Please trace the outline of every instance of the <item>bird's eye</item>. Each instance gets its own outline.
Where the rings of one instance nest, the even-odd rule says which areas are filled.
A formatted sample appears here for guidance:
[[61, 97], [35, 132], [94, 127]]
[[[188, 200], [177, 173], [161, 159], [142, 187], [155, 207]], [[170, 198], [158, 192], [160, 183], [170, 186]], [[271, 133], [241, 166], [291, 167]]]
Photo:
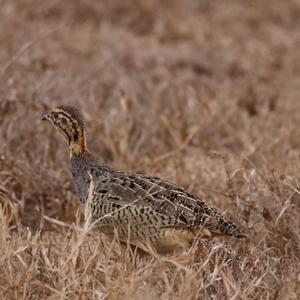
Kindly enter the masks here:
[[60, 121], [60, 125], [65, 126], [67, 125], [67, 120], [64, 118], [63, 117]]

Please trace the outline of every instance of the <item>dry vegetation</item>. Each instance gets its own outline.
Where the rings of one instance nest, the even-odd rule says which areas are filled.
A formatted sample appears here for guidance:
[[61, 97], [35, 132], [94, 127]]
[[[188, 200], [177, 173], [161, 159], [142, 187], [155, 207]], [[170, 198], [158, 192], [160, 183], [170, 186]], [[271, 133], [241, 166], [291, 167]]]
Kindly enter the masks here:
[[[300, 292], [300, 159], [300, 101], [299, 97], [300, 55], [300, 4], [298, 0], [210, 1], [206, 0], [164, 1], [123, 0], [119, 1], [83, 1], [1, 0], [0, 5], [0, 283], [0, 299], [287, 299], [298, 299]], [[176, 182], [204, 198], [249, 232], [249, 239], [245, 241], [217, 240], [207, 246], [207, 255], [193, 262], [182, 262], [182, 256], [154, 258], [130, 254], [127, 248], [106, 240], [98, 233], [86, 229], [74, 195], [66, 145], [54, 130], [40, 122], [41, 115], [49, 108], [63, 103], [79, 106], [87, 119], [89, 147], [101, 159], [117, 168], [156, 174]], [[226, 250], [228, 246], [240, 255], [239, 262], [228, 263]]]

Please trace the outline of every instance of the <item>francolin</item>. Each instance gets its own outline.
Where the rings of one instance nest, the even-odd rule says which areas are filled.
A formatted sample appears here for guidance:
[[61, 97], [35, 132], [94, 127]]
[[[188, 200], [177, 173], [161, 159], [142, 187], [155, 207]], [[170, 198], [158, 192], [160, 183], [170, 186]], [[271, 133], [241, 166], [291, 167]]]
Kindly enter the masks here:
[[[76, 108], [69, 106], [61, 106], [54, 109], [44, 116], [43, 120], [49, 120], [67, 140], [70, 151], [71, 169], [75, 185], [76, 195], [84, 207], [89, 203], [92, 219], [100, 230], [108, 236], [113, 236], [117, 234], [120, 241], [127, 242], [147, 252], [164, 253], [186, 248], [196, 239], [211, 238], [217, 235], [226, 235], [241, 238], [247, 237], [241, 229], [223, 216], [215, 209], [209, 206], [201, 199], [173, 183], [159, 177], [116, 170], [102, 163], [88, 150], [86, 140], [86, 130], [82, 116]], [[90, 194], [91, 181], [94, 186]]]

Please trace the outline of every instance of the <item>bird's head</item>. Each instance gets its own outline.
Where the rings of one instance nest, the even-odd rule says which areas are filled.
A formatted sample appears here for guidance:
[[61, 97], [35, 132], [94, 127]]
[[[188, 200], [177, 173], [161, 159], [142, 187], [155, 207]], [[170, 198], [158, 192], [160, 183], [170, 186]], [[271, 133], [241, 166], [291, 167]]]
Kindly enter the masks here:
[[87, 150], [86, 148], [85, 129], [83, 119], [79, 111], [75, 108], [71, 106], [60, 106], [53, 109], [42, 117], [42, 121], [50, 121], [53, 125], [59, 132], [63, 134], [67, 140], [71, 151], [71, 155], [76, 154], [83, 154]]

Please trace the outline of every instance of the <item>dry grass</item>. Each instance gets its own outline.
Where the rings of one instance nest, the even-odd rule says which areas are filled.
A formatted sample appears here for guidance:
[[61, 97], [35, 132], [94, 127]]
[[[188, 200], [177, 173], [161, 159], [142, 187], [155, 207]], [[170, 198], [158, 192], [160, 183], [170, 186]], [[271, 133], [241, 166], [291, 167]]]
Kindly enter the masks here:
[[[300, 294], [300, 195], [299, 156], [300, 142], [299, 119], [300, 110], [299, 89], [300, 63], [299, 47], [300, 5], [298, 0], [210, 1], [144, 1], [140, 0], [106, 1], [51, 1], [33, 0], [23, 1], [1, 0], [0, 5], [0, 228], [0, 299], [7, 299], [216, 299], [297, 299]], [[131, 254], [129, 248], [120, 246], [117, 240], [108, 241], [85, 225], [73, 192], [66, 146], [54, 130], [40, 122], [40, 116], [49, 108], [61, 103], [79, 106], [88, 122], [88, 137], [91, 150], [104, 161], [119, 169], [141, 171], [162, 176], [176, 182], [201, 196], [250, 232], [247, 241], [225, 241], [241, 257], [238, 262], [229, 263], [222, 239], [207, 246], [208, 255], [193, 262], [183, 262], [181, 256], [154, 258]]]

